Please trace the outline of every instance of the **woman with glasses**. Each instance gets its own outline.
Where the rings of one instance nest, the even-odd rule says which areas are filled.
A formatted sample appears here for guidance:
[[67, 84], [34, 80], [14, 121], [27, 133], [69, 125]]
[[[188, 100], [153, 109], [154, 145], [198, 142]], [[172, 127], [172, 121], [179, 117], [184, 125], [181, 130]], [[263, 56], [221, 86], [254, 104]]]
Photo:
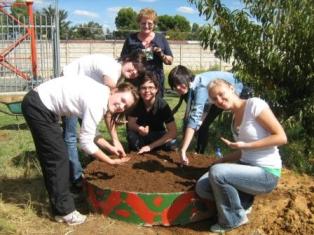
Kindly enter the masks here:
[[155, 11], [148, 8], [143, 8], [139, 13], [137, 17], [138, 25], [139, 23], [140, 32], [133, 33], [128, 36], [124, 43], [123, 48], [121, 52], [121, 56], [128, 54], [133, 51], [142, 51], [146, 54], [147, 64], [146, 68], [154, 73], [158, 81], [160, 89], [160, 94], [163, 98], [164, 88], [164, 75], [163, 64], [171, 65], [173, 61], [173, 56], [167, 40], [166, 39], [163, 34], [158, 33], [154, 32], [157, 22], [157, 15]]
[[154, 149], [172, 150], [176, 148], [176, 125], [170, 108], [166, 101], [157, 95], [159, 83], [153, 73], [147, 73], [141, 81], [139, 87], [140, 101], [128, 116], [127, 133], [127, 137], [130, 151], [138, 151], [139, 154], [152, 151]]

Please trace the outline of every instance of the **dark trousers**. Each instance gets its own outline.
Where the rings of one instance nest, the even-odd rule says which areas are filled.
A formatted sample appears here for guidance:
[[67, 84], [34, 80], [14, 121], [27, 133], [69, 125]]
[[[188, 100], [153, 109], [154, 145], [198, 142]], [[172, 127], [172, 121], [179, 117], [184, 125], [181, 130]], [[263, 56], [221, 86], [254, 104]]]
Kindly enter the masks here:
[[202, 124], [196, 134], [197, 136], [197, 140], [195, 152], [202, 154], [204, 153], [209, 141], [209, 127], [210, 125], [216, 118], [218, 116], [222, 113], [223, 110], [219, 108], [218, 109], [215, 105], [211, 105], [207, 115], [203, 121]]
[[25, 119], [30, 129], [35, 144], [36, 150], [41, 167], [46, 189], [48, 192], [50, 204], [54, 215], [67, 215], [75, 210], [74, 202], [69, 190], [69, 159], [66, 147], [62, 135], [62, 130], [58, 122], [58, 116], [46, 108], [40, 99], [38, 93], [34, 91], [30, 91], [24, 98], [22, 104], [22, 111]]

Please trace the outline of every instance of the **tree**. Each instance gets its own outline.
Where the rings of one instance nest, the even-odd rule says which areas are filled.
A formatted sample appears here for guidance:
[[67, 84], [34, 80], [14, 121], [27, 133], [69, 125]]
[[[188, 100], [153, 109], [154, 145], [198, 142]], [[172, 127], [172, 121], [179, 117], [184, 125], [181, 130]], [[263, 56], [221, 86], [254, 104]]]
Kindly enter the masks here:
[[[68, 15], [67, 11], [60, 9], [59, 12], [59, 25], [60, 39], [68, 39], [70, 28], [71, 21], [68, 21], [67, 19]], [[51, 21], [55, 19], [55, 8], [50, 5], [49, 4], [48, 8], [44, 8], [40, 11], [37, 12], [37, 22], [42, 22], [42, 24], [45, 24], [50, 25], [54, 23]], [[51, 33], [48, 33], [48, 37], [50, 34]], [[45, 15], [44, 16], [44, 17], [41, 16]], [[40, 16], [41, 18], [41, 19], [39, 18]]]
[[177, 15], [175, 15], [174, 18], [175, 25], [175, 29], [176, 31], [185, 32], [190, 32], [191, 30], [190, 22], [183, 16]]
[[165, 31], [173, 30], [175, 27], [175, 22], [173, 17], [168, 15], [163, 15], [158, 17], [158, 23], [157, 27], [158, 26], [157, 30], [167, 32]]
[[161, 31], [166, 32], [169, 37], [169, 39], [176, 40], [185, 40], [189, 38], [190, 33], [191, 29], [189, 21], [184, 17], [179, 15], [171, 16], [167, 15], [163, 15], [158, 17], [158, 26], [157, 30]]
[[192, 27], [192, 31], [191, 29], [192, 33], [194, 33], [199, 32], [200, 28], [200, 27], [197, 23], [193, 23]]
[[[17, 7], [17, 6], [12, 5], [10, 8], [11, 10], [11, 14], [19, 20], [19, 21], [24, 23], [24, 22], [28, 20], [26, 20], [28, 16], [27, 8], [26, 5], [22, 6], [21, 5]], [[24, 2], [21, 0], [18, 0], [14, 2], [19, 3]]]
[[138, 29], [137, 17], [137, 13], [131, 8], [124, 8], [120, 9], [115, 19], [115, 24], [118, 30], [134, 30]]
[[309, 155], [313, 148], [314, 124], [314, 12], [314, 5], [312, 0], [284, 0], [263, 1], [259, 0], [243, 0], [245, 9], [232, 11], [223, 5], [220, 0], [188, 0], [198, 8], [200, 15], [204, 15], [209, 22], [202, 32], [202, 44], [205, 48], [209, 47], [214, 50], [217, 57], [227, 61], [233, 58], [233, 68], [246, 82], [251, 84], [259, 94], [270, 102], [276, 114], [283, 119], [293, 119], [301, 121], [305, 137], [305, 154]]
[[167, 31], [171, 30], [181, 32], [189, 32], [191, 31], [191, 27], [189, 22], [185, 17], [177, 15], [173, 16], [165, 15], [163, 15], [158, 17], [158, 30], [163, 31]]
[[91, 21], [86, 24], [80, 24], [76, 26], [74, 26], [72, 30], [73, 36], [71, 36], [72, 38], [79, 39], [86, 39], [99, 40], [103, 40], [105, 37], [102, 26], [98, 23]]
[[[191, 27], [189, 21], [185, 17], [177, 15], [175, 16], [163, 15], [158, 17], [158, 21], [156, 31], [168, 32], [166, 33], [172, 39], [178, 39], [183, 40], [188, 38]], [[115, 38], [123, 39], [132, 31], [138, 30], [137, 13], [131, 8], [123, 8], [119, 10], [119, 11], [115, 19], [115, 23], [118, 31], [114, 32]]]

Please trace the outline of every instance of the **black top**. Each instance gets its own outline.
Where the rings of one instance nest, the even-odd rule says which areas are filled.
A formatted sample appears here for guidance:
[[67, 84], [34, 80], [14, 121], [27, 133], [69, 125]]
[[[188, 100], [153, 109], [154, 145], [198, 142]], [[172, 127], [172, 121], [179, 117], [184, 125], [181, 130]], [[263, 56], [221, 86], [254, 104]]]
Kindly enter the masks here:
[[141, 126], [145, 126], [148, 125], [149, 127], [150, 132], [153, 131], [164, 131], [165, 129], [164, 123], [165, 124], [167, 124], [175, 120], [171, 112], [171, 110], [167, 102], [158, 96], [157, 96], [154, 104], [152, 109], [149, 111], [146, 110], [144, 103], [141, 98], [137, 105], [128, 116], [133, 117], [137, 118], [137, 119], [136, 123]]
[[[145, 52], [145, 48], [143, 45], [141, 40], [137, 37], [138, 33], [133, 33], [129, 35], [125, 41], [121, 52], [121, 56], [124, 56], [136, 50]], [[157, 55], [154, 53], [151, 60], [148, 56], [147, 60], [147, 64], [146, 69], [154, 73], [159, 81], [163, 81], [164, 79], [163, 62], [161, 58]], [[166, 39], [163, 35], [159, 33], [155, 33], [155, 37], [153, 39], [151, 43], [151, 47], [159, 47], [165, 55], [169, 55], [173, 57], [173, 55], [167, 40]]]

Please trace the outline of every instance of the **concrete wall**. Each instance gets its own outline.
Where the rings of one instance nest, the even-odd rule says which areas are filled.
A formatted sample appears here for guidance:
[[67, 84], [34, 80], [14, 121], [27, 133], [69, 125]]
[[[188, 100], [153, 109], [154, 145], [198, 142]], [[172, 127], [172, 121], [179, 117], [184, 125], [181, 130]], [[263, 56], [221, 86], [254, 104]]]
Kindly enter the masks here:
[[[211, 51], [202, 49], [199, 42], [175, 41], [169, 41], [170, 46], [174, 56], [174, 63], [170, 66], [164, 65], [165, 70], [168, 71], [175, 66], [180, 64], [186, 66], [192, 70], [206, 70], [214, 68], [220, 70], [229, 70], [231, 66], [217, 59]], [[98, 53], [103, 53], [118, 58], [120, 55], [124, 41], [113, 41], [74, 40], [72, 41], [61, 41], [60, 46], [60, 56], [61, 68], [75, 59], [87, 54]], [[46, 40], [47, 41], [37, 41], [37, 73], [39, 80], [35, 81], [41, 83], [42, 80], [54, 77], [54, 66], [53, 47], [51, 42]], [[9, 63], [32, 78], [31, 54], [29, 41], [24, 41], [6, 57]], [[10, 70], [0, 65], [0, 92], [22, 91], [32, 85]], [[4, 50], [10, 46], [13, 42], [7, 41], [4, 43], [0, 43], [0, 49]]]
[[[185, 41], [169, 41], [170, 46], [174, 56], [174, 63], [170, 66], [164, 65], [165, 70], [169, 70], [173, 67], [180, 64], [184, 65], [193, 70], [206, 70], [214, 67], [221, 70], [227, 70], [231, 68], [231, 65], [223, 62], [216, 58], [213, 53], [209, 50], [204, 50], [201, 46], [199, 42], [193, 41], [189, 42]], [[60, 46], [60, 52], [61, 68], [75, 59], [87, 54], [98, 53], [102, 53], [110, 55], [116, 58], [119, 57], [124, 41], [61, 41]]]

